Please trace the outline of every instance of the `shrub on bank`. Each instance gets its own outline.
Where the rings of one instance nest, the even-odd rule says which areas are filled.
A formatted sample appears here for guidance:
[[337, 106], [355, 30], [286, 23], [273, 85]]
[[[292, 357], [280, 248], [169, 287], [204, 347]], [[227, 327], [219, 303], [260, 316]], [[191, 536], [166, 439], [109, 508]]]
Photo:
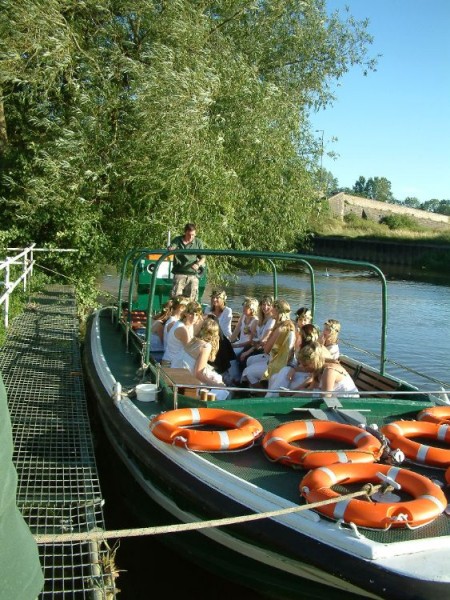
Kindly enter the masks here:
[[380, 224], [386, 225], [391, 230], [409, 229], [417, 231], [418, 230], [424, 230], [425, 228], [419, 225], [416, 219], [408, 215], [394, 214], [383, 216], [380, 220]]

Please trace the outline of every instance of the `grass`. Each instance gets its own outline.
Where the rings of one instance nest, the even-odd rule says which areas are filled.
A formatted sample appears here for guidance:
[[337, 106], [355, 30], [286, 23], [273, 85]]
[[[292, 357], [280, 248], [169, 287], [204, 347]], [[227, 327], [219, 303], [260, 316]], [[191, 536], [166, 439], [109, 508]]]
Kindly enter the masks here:
[[317, 235], [324, 236], [340, 236], [348, 238], [359, 238], [379, 240], [392, 240], [408, 242], [421, 242], [431, 244], [443, 244], [450, 245], [450, 228], [431, 229], [412, 223], [407, 223], [411, 226], [405, 228], [391, 229], [388, 225], [367, 219], [360, 218], [355, 215], [348, 215], [344, 221], [327, 214], [323, 214], [311, 225], [311, 232]]

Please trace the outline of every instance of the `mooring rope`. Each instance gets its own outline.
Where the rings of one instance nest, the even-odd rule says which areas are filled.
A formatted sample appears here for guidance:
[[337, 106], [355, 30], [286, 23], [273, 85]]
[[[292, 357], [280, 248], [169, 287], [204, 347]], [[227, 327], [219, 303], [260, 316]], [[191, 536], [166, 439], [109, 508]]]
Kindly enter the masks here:
[[302, 511], [362, 496], [369, 497], [386, 486], [382, 484], [374, 485], [368, 483], [361, 490], [351, 493], [308, 504], [261, 513], [204, 521], [149, 527], [106, 531], [102, 530], [94, 530], [87, 532], [56, 534], [35, 534], [34, 538], [38, 544], [91, 541], [102, 541], [108, 539], [134, 537], [191, 531], [258, 520], [265, 518], [269, 518]]

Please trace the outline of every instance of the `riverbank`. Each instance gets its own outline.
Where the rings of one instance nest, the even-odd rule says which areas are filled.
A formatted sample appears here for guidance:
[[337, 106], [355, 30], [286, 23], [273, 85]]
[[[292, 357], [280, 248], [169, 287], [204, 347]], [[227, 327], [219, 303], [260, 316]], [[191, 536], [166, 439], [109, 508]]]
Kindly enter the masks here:
[[298, 252], [321, 256], [332, 256], [336, 258], [341, 258], [355, 260], [364, 260], [375, 264], [387, 271], [394, 271], [396, 275], [400, 275], [407, 279], [425, 281], [431, 277], [434, 281], [438, 278], [445, 280], [450, 280], [450, 245], [439, 244], [414, 241], [409, 242], [393, 240], [350, 238], [342, 236], [324, 236], [314, 235], [308, 240], [308, 244], [297, 248]]

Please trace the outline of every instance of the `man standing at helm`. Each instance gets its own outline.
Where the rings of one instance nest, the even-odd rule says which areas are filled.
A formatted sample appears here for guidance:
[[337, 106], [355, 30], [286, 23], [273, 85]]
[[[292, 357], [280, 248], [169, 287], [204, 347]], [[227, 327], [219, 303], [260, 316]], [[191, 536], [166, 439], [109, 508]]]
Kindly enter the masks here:
[[[181, 295], [187, 297], [192, 301], [197, 301], [199, 285], [198, 276], [200, 271], [205, 264], [205, 256], [198, 254], [175, 254], [174, 259], [172, 272], [174, 277], [171, 295], [173, 297]], [[196, 225], [193, 223], [187, 223], [184, 228], [184, 235], [176, 236], [169, 247], [169, 250], [182, 249], [192, 249], [199, 250], [203, 249], [203, 244], [201, 240], [196, 237]]]

